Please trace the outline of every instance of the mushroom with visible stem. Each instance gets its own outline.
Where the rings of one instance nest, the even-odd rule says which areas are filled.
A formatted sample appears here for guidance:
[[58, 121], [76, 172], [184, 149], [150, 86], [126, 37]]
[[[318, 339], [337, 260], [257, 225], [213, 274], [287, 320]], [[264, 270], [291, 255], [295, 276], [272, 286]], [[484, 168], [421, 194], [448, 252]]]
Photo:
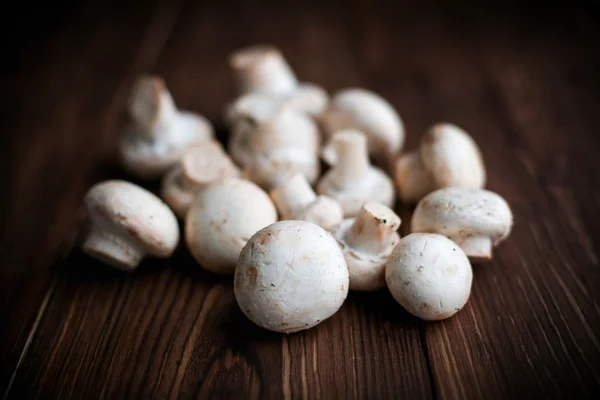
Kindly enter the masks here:
[[385, 275], [386, 283], [394, 299], [410, 313], [424, 320], [441, 320], [450, 317], [462, 309], [468, 300], [471, 290], [473, 275], [471, 266], [467, 257], [458, 245], [442, 235], [425, 233], [413, 233], [401, 239], [389, 258], [385, 268]]
[[296, 173], [287, 180], [281, 183], [270, 192], [271, 197], [280, 214], [282, 220], [305, 220], [316, 224], [328, 231], [335, 231], [339, 226], [343, 218], [343, 211], [339, 203], [330, 197], [321, 195], [317, 196], [303, 175]]
[[336, 154], [336, 163], [321, 179], [317, 187], [317, 192], [331, 197], [339, 201], [343, 208], [345, 217], [353, 217], [358, 213], [363, 203], [369, 200], [377, 202], [389, 207], [393, 206], [394, 198], [394, 187], [392, 182], [383, 171], [371, 165], [368, 155], [365, 136], [361, 132], [353, 130], [345, 130], [335, 134], [328, 146], [328, 153], [332, 149]]
[[366, 202], [355, 218], [344, 220], [340, 228], [334, 235], [342, 248], [348, 266], [350, 279], [350, 289], [360, 291], [373, 291], [385, 286], [385, 265], [389, 256], [398, 242], [400, 238], [397, 232], [401, 222], [400, 218], [388, 207], [374, 202]]
[[162, 78], [157, 76], [143, 76], [136, 81], [131, 92], [129, 102], [129, 110], [133, 123], [126, 131], [122, 139], [119, 147], [121, 162], [126, 169], [138, 177], [144, 179], [152, 179], [159, 178], [173, 166], [180, 158], [186, 148], [195, 143], [212, 139], [214, 135], [213, 128], [209, 121], [199, 114], [178, 110]]
[[234, 293], [241, 311], [255, 324], [270, 331], [289, 333], [311, 328], [333, 315], [342, 305], [347, 296], [349, 283], [348, 271], [342, 251], [333, 237], [322, 228], [310, 222], [290, 220], [278, 222], [259, 231], [252, 236], [240, 254], [234, 278]]
[[412, 232], [428, 232], [442, 234], [457, 243], [467, 255], [472, 262], [488, 261], [492, 259], [492, 249], [508, 237], [513, 223], [512, 211], [506, 201], [500, 196], [490, 191], [458, 188], [444, 188], [430, 193], [419, 202], [413, 214], [411, 226]]
[[179, 229], [176, 218], [172, 212], [158, 197], [146, 190], [129, 182], [117, 180], [109, 180], [94, 185], [87, 193], [85, 197], [86, 229], [83, 235], [82, 246], [83, 251], [91, 256], [119, 269], [132, 270], [136, 268], [145, 255], [163, 258], [170, 257], [179, 242]]

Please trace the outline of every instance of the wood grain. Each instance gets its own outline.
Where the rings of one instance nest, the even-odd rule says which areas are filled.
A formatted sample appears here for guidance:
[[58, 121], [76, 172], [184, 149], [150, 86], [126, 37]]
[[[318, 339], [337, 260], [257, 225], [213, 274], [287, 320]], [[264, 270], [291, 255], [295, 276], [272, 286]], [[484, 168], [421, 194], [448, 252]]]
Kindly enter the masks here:
[[[552, 2], [541, 8], [510, 2], [472, 6], [471, 2], [424, 1], [409, 4], [381, 1], [312, 3], [200, 2], [160, 2], [139, 7], [85, 3], [45, 30], [45, 37], [28, 37], [20, 56], [3, 81], [12, 104], [1, 143], [5, 153], [1, 175], [8, 193], [2, 199], [0, 318], [9, 329], [0, 330], [0, 389], [9, 387], [7, 398], [479, 398], [591, 398], [600, 387], [600, 312], [599, 300], [600, 170], [597, 110], [600, 102], [600, 18], [586, 3]], [[231, 280], [204, 272], [181, 245], [171, 260], [147, 260], [133, 275], [111, 270], [74, 249], [60, 262], [60, 248], [68, 248], [77, 226], [77, 208], [87, 187], [99, 179], [127, 176], [115, 165], [114, 151], [122, 122], [126, 91], [136, 73], [152, 71], [163, 75], [179, 107], [200, 111], [220, 126], [221, 109], [234, 93], [226, 64], [230, 51], [255, 42], [279, 45], [301, 79], [321, 83], [331, 92], [349, 86], [365, 86], [383, 95], [400, 111], [407, 129], [407, 150], [416, 147], [421, 133], [436, 121], [452, 121], [470, 132], [481, 147], [488, 171], [488, 187], [507, 198], [517, 220], [510, 238], [497, 249], [492, 264], [476, 265], [472, 296], [465, 309], [447, 321], [426, 324], [405, 313], [385, 290], [373, 294], [352, 293], [339, 313], [312, 330], [284, 336], [260, 330], [245, 318], [234, 301]], [[399, 205], [403, 234], [409, 232], [411, 209]]]

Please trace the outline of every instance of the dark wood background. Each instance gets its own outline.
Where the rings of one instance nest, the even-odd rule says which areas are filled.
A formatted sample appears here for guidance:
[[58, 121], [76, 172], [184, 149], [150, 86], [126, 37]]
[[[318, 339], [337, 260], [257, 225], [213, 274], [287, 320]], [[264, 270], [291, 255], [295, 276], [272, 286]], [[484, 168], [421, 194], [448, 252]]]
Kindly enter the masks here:
[[[595, 2], [551, 1], [535, 6], [522, 2], [418, 1], [409, 3], [372, 1], [330, 2], [245, 2], [167, 0], [136, 5], [102, 1], [56, 5], [52, 14], [23, 4], [17, 15], [2, 13], [18, 25], [3, 34], [2, 90], [0, 232], [0, 390], [10, 399], [43, 398], [376, 398], [591, 398], [600, 387], [600, 14]], [[488, 188], [503, 195], [513, 208], [516, 222], [511, 238], [499, 247], [491, 264], [476, 265], [472, 296], [466, 308], [450, 320], [429, 324], [408, 316], [386, 291], [370, 294], [352, 293], [340, 312], [314, 329], [287, 336], [259, 330], [243, 317], [234, 300], [231, 280], [204, 273], [183, 247], [169, 261], [146, 260], [134, 274], [120, 273], [95, 262], [73, 247], [84, 193], [95, 181], [124, 176], [114, 156], [128, 88], [138, 73], [162, 73], [178, 105], [204, 114], [218, 124], [223, 106], [234, 92], [225, 60], [232, 50], [255, 42], [279, 45], [301, 79], [323, 84], [329, 91], [361, 85], [380, 93], [398, 109], [407, 126], [407, 149], [415, 148], [420, 134], [435, 121], [450, 121], [468, 130], [479, 143], [488, 167]], [[411, 210], [399, 206], [406, 234]]]

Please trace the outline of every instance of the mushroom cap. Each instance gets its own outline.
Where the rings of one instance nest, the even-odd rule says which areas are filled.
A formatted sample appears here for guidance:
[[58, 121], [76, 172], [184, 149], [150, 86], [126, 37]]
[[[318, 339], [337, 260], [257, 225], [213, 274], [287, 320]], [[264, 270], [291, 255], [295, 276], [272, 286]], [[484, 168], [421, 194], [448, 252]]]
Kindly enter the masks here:
[[387, 285], [394, 299], [413, 315], [425, 320], [440, 320], [450, 317], [460, 310], [466, 303], [470, 295], [473, 275], [471, 266], [467, 257], [458, 245], [442, 235], [425, 233], [413, 233], [402, 238], [390, 256], [385, 269], [385, 277]]
[[293, 219], [307, 221], [315, 224], [330, 232], [337, 230], [343, 219], [343, 210], [339, 202], [332, 198], [320, 194], [313, 202], [306, 207], [295, 214]]
[[416, 203], [422, 198], [434, 189], [429, 175], [422, 165], [420, 155], [418, 151], [415, 151], [401, 155], [396, 161], [394, 167], [394, 177], [399, 198], [403, 203], [412, 204]]
[[404, 125], [399, 115], [390, 103], [375, 93], [364, 89], [352, 88], [340, 91], [334, 95], [327, 111], [322, 115], [321, 122], [325, 131], [329, 136], [337, 131], [347, 129], [357, 129], [367, 134], [369, 154], [374, 158], [386, 160], [400, 151], [404, 143]]
[[298, 111], [303, 112], [313, 117], [317, 117], [323, 114], [327, 109], [329, 102], [329, 97], [325, 89], [315, 84], [307, 83], [301, 83], [292, 95], [283, 100], [286, 105]]
[[247, 317], [259, 326], [272, 331], [289, 333], [311, 328], [331, 316], [340, 308], [347, 296], [349, 283], [348, 270], [342, 252], [334, 238], [321, 227], [306, 221], [282, 221], [271, 225], [255, 233], [241, 252], [235, 273], [234, 284], [234, 293], [240, 308]]
[[129, 239], [142, 248], [144, 253], [157, 257], [169, 257], [175, 249], [179, 241], [179, 229], [175, 215], [159, 198], [150, 192], [134, 184], [120, 180], [109, 180], [95, 184], [87, 193], [84, 202], [89, 223], [102, 228], [117, 236]]
[[460, 244], [460, 239], [472, 237], [483, 236], [490, 238], [495, 247], [510, 234], [513, 222], [513, 216], [509, 205], [502, 197], [492, 191], [458, 188], [443, 188], [430, 193], [419, 202], [413, 214], [411, 225], [412, 232], [427, 232], [438, 233], [451, 238]]
[[420, 154], [422, 164], [429, 175], [434, 188], [453, 187], [460, 187], [472, 189], [480, 189], [484, 187], [486, 179], [486, 172], [482, 156], [477, 145], [470, 135], [455, 125], [444, 123], [439, 123], [430, 128], [421, 139]]
[[187, 214], [185, 224], [185, 232], [186, 242], [193, 256], [204, 268], [217, 273], [230, 274], [234, 272], [236, 263], [241, 250], [251, 236], [260, 229], [277, 221], [277, 213], [271, 200], [267, 194], [252, 182], [246, 180], [234, 178], [229, 178], [210, 184], [198, 194]]

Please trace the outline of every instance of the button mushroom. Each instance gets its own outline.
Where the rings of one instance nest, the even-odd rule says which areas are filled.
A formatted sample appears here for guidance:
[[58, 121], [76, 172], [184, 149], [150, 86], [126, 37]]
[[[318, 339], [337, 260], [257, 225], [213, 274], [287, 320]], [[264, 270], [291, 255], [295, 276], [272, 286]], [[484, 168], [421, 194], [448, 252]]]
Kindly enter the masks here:
[[361, 209], [356, 217], [344, 220], [340, 228], [334, 235], [342, 248], [349, 269], [350, 289], [360, 291], [373, 291], [385, 286], [385, 265], [389, 256], [400, 239], [397, 231], [401, 223], [400, 218], [389, 208], [376, 202], [366, 202]]
[[232, 274], [241, 250], [252, 235], [260, 229], [277, 221], [277, 212], [269, 196], [257, 186], [250, 181], [234, 178], [228, 178], [209, 185], [198, 194], [187, 214], [185, 221], [185, 236], [187, 245], [194, 257], [202, 267], [213, 272], [223, 274]]
[[340, 91], [334, 95], [329, 107], [320, 119], [323, 127], [328, 137], [341, 130], [354, 129], [364, 132], [367, 137], [369, 154], [374, 159], [385, 165], [401, 150], [404, 142], [404, 128], [402, 120], [394, 108], [382, 97], [370, 91], [363, 89], [352, 88]]
[[134, 270], [145, 255], [164, 258], [170, 256], [178, 244], [179, 238], [179, 229], [176, 218], [172, 212], [158, 197], [146, 190], [129, 182], [117, 180], [111, 180], [96, 184], [86, 194], [84, 203], [87, 222], [82, 244], [83, 251], [91, 256], [119, 269]]
[[438, 320], [449, 318], [463, 308], [470, 295], [473, 274], [471, 266], [467, 257], [458, 245], [442, 235], [423, 233], [413, 233], [401, 239], [391, 255], [385, 268], [385, 277], [387, 285], [394, 299], [410, 313], [424, 320]]
[[471, 261], [486, 261], [492, 259], [492, 247], [496, 246], [508, 236], [512, 228], [513, 216], [510, 207], [502, 197], [490, 191], [455, 188], [446, 188], [432, 192], [421, 200], [418, 204], [413, 215], [411, 226], [412, 232], [427, 232], [438, 233], [448, 237], [459, 245]]
[[334, 238], [321, 227], [306, 221], [281, 221], [256, 232], [245, 246], [240, 255], [234, 278], [234, 293], [241, 310], [252, 321], [259, 326], [272, 331], [289, 333], [311, 328], [333, 315], [342, 305], [347, 296], [349, 283], [348, 270], [341, 250]]
[[188, 210], [199, 191], [214, 181], [230, 177], [238, 177], [240, 172], [223, 149], [220, 143], [216, 141], [208, 141], [190, 147], [186, 150], [178, 164], [172, 168], [163, 180], [161, 188], [161, 196], [171, 208], [180, 218], [184, 218]]
[[444, 123], [434, 125], [422, 138], [420, 148], [416, 151], [400, 156], [395, 165], [395, 179], [400, 199], [404, 202], [414, 204], [431, 191], [446, 187], [459, 187], [471, 189], [480, 189], [485, 186], [486, 174], [482, 156], [474, 140], [465, 132], [455, 125]]
[[361, 132], [353, 130], [346, 130], [337, 133], [333, 136], [332, 141], [328, 144], [328, 148], [336, 152], [336, 163], [321, 179], [317, 187], [317, 192], [331, 197], [339, 201], [343, 208], [345, 217], [352, 217], [356, 215], [365, 201], [370, 200], [391, 207], [394, 201], [394, 188], [393, 183], [384, 172], [377, 168], [372, 166], [369, 160], [365, 136]]
[[335, 231], [339, 226], [343, 218], [343, 211], [339, 203], [330, 197], [321, 195], [317, 196], [303, 175], [296, 173], [289, 179], [283, 182], [270, 192], [271, 197], [280, 214], [282, 220], [303, 220], [308, 221], [320, 226], [328, 231]]
[[145, 179], [152, 179], [159, 178], [173, 166], [180, 158], [185, 148], [193, 144], [211, 139], [214, 135], [212, 126], [207, 119], [195, 113], [178, 110], [161, 77], [155, 76], [144, 76], [137, 80], [132, 89], [129, 101], [129, 112], [133, 123], [126, 131], [121, 141], [119, 149], [122, 163], [127, 170], [139, 177]]
[[298, 111], [314, 116], [322, 114], [328, 105], [328, 96], [325, 90], [315, 84], [299, 83], [294, 73], [279, 50], [271, 46], [251, 46], [239, 50], [233, 53], [229, 59], [240, 94], [259, 93], [269, 96], [274, 100], [286, 104]]

